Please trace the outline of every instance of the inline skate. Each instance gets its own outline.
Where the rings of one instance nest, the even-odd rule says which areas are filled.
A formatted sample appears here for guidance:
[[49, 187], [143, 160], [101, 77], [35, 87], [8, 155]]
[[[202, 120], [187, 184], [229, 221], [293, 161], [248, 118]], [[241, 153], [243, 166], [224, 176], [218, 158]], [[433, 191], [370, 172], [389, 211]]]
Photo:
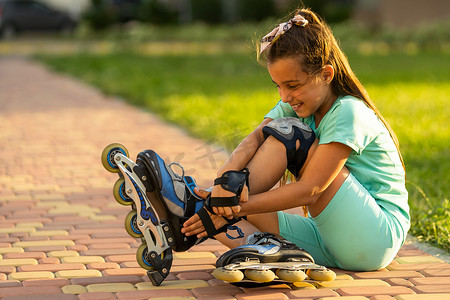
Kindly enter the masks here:
[[302, 281], [308, 278], [313, 280], [322, 281], [330, 281], [334, 280], [336, 276], [334, 272], [322, 266], [315, 264], [312, 256], [307, 252], [287, 240], [281, 239], [270, 233], [263, 233], [257, 232], [248, 237], [247, 244], [230, 250], [225, 253], [217, 260], [215, 269], [212, 275], [217, 279], [232, 283], [246, 282], [267, 283], [275, 281], [292, 282], [297, 282]]
[[[146, 150], [139, 153], [135, 162], [130, 159], [128, 151], [122, 144], [114, 143], [107, 146], [102, 153], [102, 163], [105, 169], [111, 172], [119, 174], [119, 179], [114, 183], [113, 194], [116, 201], [122, 205], [132, 206], [125, 219], [125, 228], [130, 237], [141, 238], [142, 242], [136, 253], [137, 263], [146, 270], [150, 280], [155, 285], [160, 285], [168, 275], [172, 264], [172, 250], [178, 252], [185, 251], [201, 241], [194, 236], [186, 236], [180, 232], [184, 222], [194, 215], [198, 214], [210, 238], [217, 234], [232, 229], [231, 225], [238, 222], [241, 218], [225, 219], [227, 224], [217, 229], [209, 216], [214, 213], [211, 207], [215, 206], [234, 205], [238, 202], [237, 196], [226, 199], [217, 199], [210, 197], [203, 199], [195, 194], [196, 181], [190, 176], [185, 176], [183, 167], [177, 163], [166, 164], [160, 156], [152, 150]], [[242, 191], [242, 185], [248, 183], [248, 171], [229, 171], [215, 181], [215, 184], [220, 184], [229, 190]], [[181, 175], [176, 173], [173, 169], [176, 165], [181, 171]]]

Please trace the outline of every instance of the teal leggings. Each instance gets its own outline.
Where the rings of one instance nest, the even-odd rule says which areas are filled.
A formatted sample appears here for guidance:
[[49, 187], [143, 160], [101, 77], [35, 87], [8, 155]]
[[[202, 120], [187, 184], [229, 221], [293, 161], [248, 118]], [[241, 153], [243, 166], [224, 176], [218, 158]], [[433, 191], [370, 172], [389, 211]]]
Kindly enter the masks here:
[[278, 212], [280, 235], [290, 241], [309, 252], [318, 264], [347, 270], [364, 271], [376, 270], [385, 267], [393, 260], [405, 239], [409, 224], [402, 224], [390, 213], [378, 204], [363, 186], [350, 174], [325, 209], [316, 218], [308, 218], [282, 212]]

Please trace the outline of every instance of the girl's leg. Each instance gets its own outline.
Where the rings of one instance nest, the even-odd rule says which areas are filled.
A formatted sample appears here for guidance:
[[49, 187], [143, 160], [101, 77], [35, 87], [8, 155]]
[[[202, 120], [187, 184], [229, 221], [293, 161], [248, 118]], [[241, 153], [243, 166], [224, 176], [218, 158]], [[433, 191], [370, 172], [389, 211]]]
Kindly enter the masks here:
[[[250, 172], [249, 183], [251, 194], [258, 194], [269, 190], [276, 185], [286, 170], [287, 163], [286, 150], [285, 145], [272, 136], [269, 136], [258, 150], [250, 161], [247, 166]], [[245, 244], [247, 236], [257, 231], [270, 232], [275, 234], [279, 234], [279, 222], [277, 212], [252, 215], [247, 216], [247, 220], [242, 220], [236, 224], [244, 234], [244, 238], [236, 239], [229, 239], [225, 233], [219, 234], [215, 238], [228, 247], [234, 248]], [[348, 175], [348, 171], [345, 167], [340, 173], [327, 190], [323, 192], [316, 205], [307, 208], [315, 214], [323, 210], [330, 201]], [[300, 177], [305, 167], [309, 162], [311, 157], [318, 145], [318, 139], [310, 148], [308, 157], [299, 175]], [[297, 147], [301, 146], [298, 141]]]

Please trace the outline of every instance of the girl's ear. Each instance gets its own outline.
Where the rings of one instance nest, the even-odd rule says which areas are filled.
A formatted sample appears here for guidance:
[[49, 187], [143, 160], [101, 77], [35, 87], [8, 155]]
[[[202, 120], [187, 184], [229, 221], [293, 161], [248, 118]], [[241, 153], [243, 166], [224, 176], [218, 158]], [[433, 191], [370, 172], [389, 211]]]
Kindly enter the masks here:
[[322, 78], [326, 84], [330, 84], [334, 77], [334, 69], [332, 65], [327, 64], [327, 65], [324, 66], [322, 72]]

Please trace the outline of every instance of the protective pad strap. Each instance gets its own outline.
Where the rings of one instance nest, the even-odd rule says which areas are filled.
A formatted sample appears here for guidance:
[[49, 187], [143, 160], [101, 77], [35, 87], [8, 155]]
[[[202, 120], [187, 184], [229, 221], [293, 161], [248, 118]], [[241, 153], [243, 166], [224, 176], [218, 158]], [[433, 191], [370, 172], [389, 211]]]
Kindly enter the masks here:
[[[287, 161], [287, 168], [294, 176], [298, 176], [299, 172], [303, 166], [307, 158], [308, 152], [315, 139], [314, 131], [308, 126], [297, 118], [293, 117], [286, 117], [271, 121], [270, 123], [263, 127], [262, 131], [265, 139], [271, 135], [284, 144], [286, 149]], [[300, 141], [300, 147], [296, 150], [296, 142]]]
[[237, 196], [232, 196], [230, 197], [211, 197], [211, 199], [209, 201], [209, 206], [214, 207], [227, 207], [238, 206], [239, 204], [239, 200]]
[[232, 171], [234, 170], [224, 172], [221, 177], [214, 179], [214, 185], [218, 185], [220, 184], [223, 189], [231, 192], [237, 195], [240, 195], [243, 189], [245, 183], [248, 187], [249, 170], [246, 168], [241, 171]]
[[[208, 235], [208, 237], [212, 237], [218, 234], [218, 233], [225, 232], [229, 229], [232, 230], [237, 230], [237, 229], [230, 226], [236, 223], [242, 219], [243, 218], [239, 218], [225, 219], [227, 222], [227, 224], [217, 229], [215, 227], [208, 212], [208, 211], [214, 214], [207, 206], [203, 206], [197, 213]], [[241, 238], [241, 234], [238, 229], [238, 234], [240, 235], [236, 238]], [[231, 239], [236, 239], [232, 237], [231, 237]]]

